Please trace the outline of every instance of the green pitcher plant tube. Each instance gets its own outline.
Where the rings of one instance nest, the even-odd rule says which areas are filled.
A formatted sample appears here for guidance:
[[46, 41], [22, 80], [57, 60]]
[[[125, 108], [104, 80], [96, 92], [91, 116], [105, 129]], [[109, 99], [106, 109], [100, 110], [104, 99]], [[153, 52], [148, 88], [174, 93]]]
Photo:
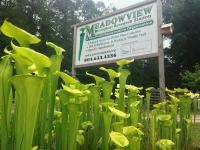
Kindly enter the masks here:
[[176, 135], [177, 121], [177, 116], [178, 106], [176, 105], [169, 105], [169, 106], [171, 110], [172, 122], [173, 120], [172, 125], [172, 141], [176, 141]]
[[161, 114], [159, 115], [158, 116], [159, 132], [159, 137], [162, 139], [171, 139], [172, 136], [170, 131], [172, 127], [172, 123], [173, 123], [171, 115], [167, 114]]
[[184, 92], [185, 92], [185, 90], [181, 90], [181, 92], [178, 93], [178, 96], [180, 100], [180, 127], [182, 132], [181, 133], [181, 145], [186, 146], [187, 146], [187, 140], [189, 135], [187, 129], [188, 131], [187, 124], [188, 122], [185, 120], [190, 120], [191, 118], [190, 114], [191, 112], [191, 101], [190, 97], [186, 96], [181, 94], [182, 91]]
[[151, 92], [154, 88], [152, 87], [150, 87], [146, 89], [146, 103], [147, 117], [148, 121], [149, 120], [150, 108]]
[[18, 150], [26, 150], [31, 149], [32, 145], [33, 136], [36, 123], [38, 107], [39, 106], [39, 102], [44, 84], [44, 77], [29, 75], [20, 75], [18, 76], [14, 76], [11, 81], [16, 91], [15, 96], [15, 111], [14, 121], [15, 125], [14, 127], [15, 133], [15, 149]]
[[120, 121], [118, 122], [113, 122], [112, 125], [113, 130], [116, 132], [122, 133], [123, 132], [124, 122], [125, 121]]
[[[48, 131], [48, 144], [47, 148], [49, 149], [50, 148], [50, 144], [52, 144], [52, 136], [53, 120], [53, 116], [55, 104], [55, 93], [57, 89], [58, 83], [58, 77], [56, 74], [56, 72], [60, 70], [62, 61], [63, 59], [63, 54], [61, 53], [65, 52], [65, 50], [51, 42], [46, 42], [46, 45], [52, 48], [55, 52], [55, 54], [50, 57], [50, 59], [51, 65], [47, 74], [47, 78], [45, 81], [45, 89], [43, 93], [43, 99], [45, 103], [43, 103], [43, 110], [41, 110], [43, 113], [43, 119], [41, 120], [40, 121], [42, 129], [41, 128], [42, 133], [39, 133], [41, 137], [41, 143], [40, 143], [43, 148], [44, 145], [44, 138], [45, 126], [47, 123], [48, 128], [47, 133]], [[48, 121], [46, 122], [46, 117], [45, 119], [46, 114], [47, 116]]]
[[134, 126], [127, 126], [123, 128], [123, 134], [126, 135], [130, 142], [129, 146], [130, 148], [130, 150], [140, 150], [142, 137], [143, 135], [144, 137], [144, 133], [139, 129]]
[[120, 73], [119, 80], [119, 98], [117, 104], [118, 102], [118, 108], [122, 111], [126, 110], [125, 109], [125, 91], [126, 87], [125, 89], [127, 79], [130, 74], [130, 73], [131, 72], [126, 69], [120, 69], [119, 72]]
[[101, 149], [104, 150], [109, 150], [109, 134], [111, 125], [112, 119], [113, 114], [112, 113], [108, 111], [104, 111], [103, 113], [102, 111], [103, 125], [103, 129], [102, 140], [102, 144]]
[[64, 89], [57, 92], [57, 94], [60, 98], [62, 102], [62, 107], [64, 111], [62, 119], [63, 127], [63, 134], [62, 149], [68, 149], [75, 150], [77, 149], [76, 138], [79, 125], [79, 122], [81, 113], [79, 110], [79, 105], [83, 102], [79, 101], [79, 96], [83, 96], [83, 93], [77, 89], [73, 89], [69, 87], [63, 85], [63, 87]]
[[2, 150], [5, 149], [11, 149], [11, 145], [9, 143], [10, 139], [11, 125], [10, 127], [11, 115], [12, 96], [11, 88], [11, 84], [9, 81], [11, 78], [13, 74], [13, 66], [11, 63], [11, 59], [9, 56], [5, 56], [1, 58], [0, 65], [0, 103], [0, 113], [1, 119], [0, 123], [1, 147]]
[[113, 89], [114, 83], [115, 82], [103, 81], [101, 84], [102, 89], [103, 93], [103, 102], [109, 102], [110, 101], [110, 97]]
[[155, 109], [151, 111], [152, 118], [151, 119], [151, 144], [152, 150], [156, 150], [156, 146], [157, 132], [157, 125], [156, 127], [157, 121], [157, 110]]
[[139, 116], [140, 110], [139, 109], [140, 101], [134, 101], [136, 102], [132, 102], [129, 107], [130, 111], [131, 124], [134, 126], [138, 126], [137, 125], [139, 122]]
[[93, 86], [92, 86], [89, 88], [91, 92], [92, 102], [91, 101], [92, 105], [93, 111], [92, 119], [94, 127], [93, 132], [92, 148], [93, 149], [97, 149], [98, 144], [97, 144], [100, 137], [100, 132], [99, 134], [100, 126], [100, 111], [99, 107], [100, 103], [100, 87], [97, 85]]
[[176, 131], [176, 148], [177, 150], [181, 150], [181, 140], [180, 142], [181, 138], [180, 140], [181, 129], [179, 128], [177, 128]]
[[[142, 99], [139, 99], [144, 97], [140, 97], [138, 94], [140, 93], [140, 90], [144, 89], [141, 87], [137, 87], [133, 85], [125, 85], [126, 89], [128, 89], [128, 105], [130, 108], [130, 104], [131, 104], [136, 101], [140, 100]], [[142, 104], [142, 101], [141, 102]]]
[[186, 96], [188, 96], [193, 100], [193, 104], [194, 116], [194, 124], [196, 120], [196, 116], [198, 108], [198, 102], [199, 94], [198, 93], [194, 93], [190, 92], [191, 93], [186, 93]]

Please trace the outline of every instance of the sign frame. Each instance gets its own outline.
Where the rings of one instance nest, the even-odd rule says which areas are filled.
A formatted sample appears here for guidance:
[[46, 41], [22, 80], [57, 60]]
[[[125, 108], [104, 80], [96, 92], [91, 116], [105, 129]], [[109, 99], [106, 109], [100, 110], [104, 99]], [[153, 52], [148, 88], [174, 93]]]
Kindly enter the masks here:
[[164, 100], [165, 98], [165, 77], [164, 60], [163, 41], [163, 36], [161, 31], [162, 23], [163, 25], [162, 8], [162, 4], [161, 0], [146, 0], [139, 3], [135, 4], [132, 5], [108, 14], [103, 16], [80, 23], [76, 24], [72, 26], [74, 29], [73, 51], [72, 70], [72, 76], [75, 77], [76, 75], [76, 69], [85, 67], [96, 66], [107, 64], [111, 64], [116, 62], [116, 61], [121, 59], [117, 59], [106, 61], [104, 61], [86, 64], [81, 65], [77, 65], [75, 64], [76, 58], [76, 48], [77, 40], [76, 42], [77, 36], [77, 28], [81, 26], [86, 25], [90, 23], [96, 22], [96, 21], [100, 20], [120, 14], [130, 10], [150, 4], [155, 3], [157, 3], [157, 19], [158, 39], [158, 52], [149, 54], [132, 57], [124, 58], [125, 59], [133, 59], [135, 60], [146, 59], [154, 57], [158, 58], [159, 79], [160, 94], [161, 100]]
[[[76, 48], [77, 40], [76, 42], [77, 36], [77, 29], [78, 27], [104, 19], [123, 13], [130, 10], [150, 4], [155, 3], [157, 3], [157, 28], [160, 29], [161, 25], [162, 25], [160, 21], [158, 20], [161, 20], [162, 16], [158, 14], [161, 14], [159, 10], [159, 0], [147, 0], [142, 2], [141, 2], [127, 7], [116, 11], [112, 13], [110, 13], [106, 15], [89, 20], [82, 23], [80, 23], [73, 25], [74, 29], [74, 33], [73, 48], [73, 53], [72, 68], [80, 68], [94, 66], [100, 65], [109, 64], [113, 63], [121, 59], [107, 60], [106, 60], [98, 62], [85, 64], [77, 65], [75, 64], [76, 58]], [[136, 60], [148, 58], [154, 57], [158, 57], [159, 56], [159, 52], [156, 52], [157, 53], [154, 53], [142, 55], [131, 57], [123, 58], [126, 59], [132, 59], [134, 58]], [[158, 40], [158, 51], [159, 51], [159, 46], [160, 48], [161, 43], [159, 43], [160, 40]], [[159, 39], [161, 33], [159, 30], [158, 32], [158, 37]]]

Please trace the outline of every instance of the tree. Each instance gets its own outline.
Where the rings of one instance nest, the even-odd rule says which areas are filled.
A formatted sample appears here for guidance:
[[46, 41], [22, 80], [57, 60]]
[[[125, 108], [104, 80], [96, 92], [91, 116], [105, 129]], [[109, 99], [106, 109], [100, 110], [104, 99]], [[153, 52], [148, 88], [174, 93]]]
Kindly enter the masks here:
[[166, 75], [167, 83], [172, 87], [179, 85], [181, 85], [180, 74], [183, 70], [192, 70], [193, 66], [195, 66], [195, 64], [200, 62], [200, 52], [199, 48], [200, 38], [200, 20], [198, 19], [200, 15], [200, 1], [196, 0], [174, 0], [172, 1], [168, 1], [165, 3], [164, 10], [164, 16], [165, 22], [173, 22], [174, 26], [174, 32], [171, 38], [172, 40], [171, 44], [171, 48], [165, 50], [166, 56]]
[[[46, 55], [50, 55], [52, 51], [45, 45], [46, 40], [53, 42], [58, 45], [66, 49], [66, 51], [62, 67], [63, 70], [71, 70], [72, 55], [73, 39], [73, 29], [71, 26], [82, 21], [90, 19], [94, 17], [99, 16], [103, 14], [106, 8], [104, 3], [100, 2], [96, 4], [91, 0], [47, 0], [39, 0], [35, 1], [31, 0], [0, 0], [0, 24], [6, 19], [7, 19], [19, 27], [24, 29], [29, 32], [38, 36], [42, 41], [39, 45], [33, 47]], [[3, 51], [4, 47], [10, 43], [9, 39], [3, 36], [0, 36], [0, 56], [2, 56]]]
[[189, 71], [188, 70], [181, 73], [181, 76], [183, 81], [183, 85], [186, 86], [191, 89], [195, 91], [198, 90], [199, 92], [200, 88], [200, 65], [195, 65], [194, 70], [193, 72]]

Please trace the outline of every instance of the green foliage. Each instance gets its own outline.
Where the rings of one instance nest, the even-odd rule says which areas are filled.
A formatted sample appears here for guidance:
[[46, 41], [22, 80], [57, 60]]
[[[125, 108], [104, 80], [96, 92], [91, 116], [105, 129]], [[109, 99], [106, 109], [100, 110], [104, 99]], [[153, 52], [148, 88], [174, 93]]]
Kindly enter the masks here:
[[188, 87], [195, 91], [196, 90], [200, 90], [200, 65], [196, 65], [194, 69], [194, 72], [192, 72], [188, 70], [181, 73], [182, 80], [184, 81], [183, 84], [183, 85]]
[[199, 38], [200, 32], [200, 20], [197, 19], [200, 14], [199, 10], [200, 8], [200, 1], [196, 0], [167, 0], [164, 4], [164, 18], [166, 23], [172, 22], [174, 26], [174, 31], [172, 36], [171, 37], [171, 47], [165, 50], [166, 55], [167, 55], [165, 63], [166, 65], [166, 79], [169, 85], [167, 86], [174, 87], [179, 86], [181, 85], [180, 74], [182, 71], [187, 70], [192, 71], [194, 66], [198, 63], [200, 62], [199, 42], [200, 42]]

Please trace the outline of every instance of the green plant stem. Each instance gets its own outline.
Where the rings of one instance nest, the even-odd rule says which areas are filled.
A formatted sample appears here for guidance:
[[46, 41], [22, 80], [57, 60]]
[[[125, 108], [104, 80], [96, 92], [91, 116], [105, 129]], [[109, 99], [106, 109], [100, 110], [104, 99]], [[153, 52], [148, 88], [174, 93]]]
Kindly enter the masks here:
[[47, 113], [48, 123], [47, 122], [48, 129], [48, 142], [47, 149], [51, 149], [52, 141], [52, 136], [53, 122], [53, 118], [55, 103], [55, 93], [57, 89], [58, 81], [58, 76], [54, 73], [56, 73], [56, 71], [60, 70], [61, 64], [63, 57], [62, 55], [54, 55], [51, 57], [51, 61], [52, 65], [50, 69], [50, 72], [48, 76], [48, 85], [47, 83], [48, 87], [47, 88], [49, 89], [47, 95], [48, 93], [49, 99], [50, 97], [49, 101], [48, 114]]

